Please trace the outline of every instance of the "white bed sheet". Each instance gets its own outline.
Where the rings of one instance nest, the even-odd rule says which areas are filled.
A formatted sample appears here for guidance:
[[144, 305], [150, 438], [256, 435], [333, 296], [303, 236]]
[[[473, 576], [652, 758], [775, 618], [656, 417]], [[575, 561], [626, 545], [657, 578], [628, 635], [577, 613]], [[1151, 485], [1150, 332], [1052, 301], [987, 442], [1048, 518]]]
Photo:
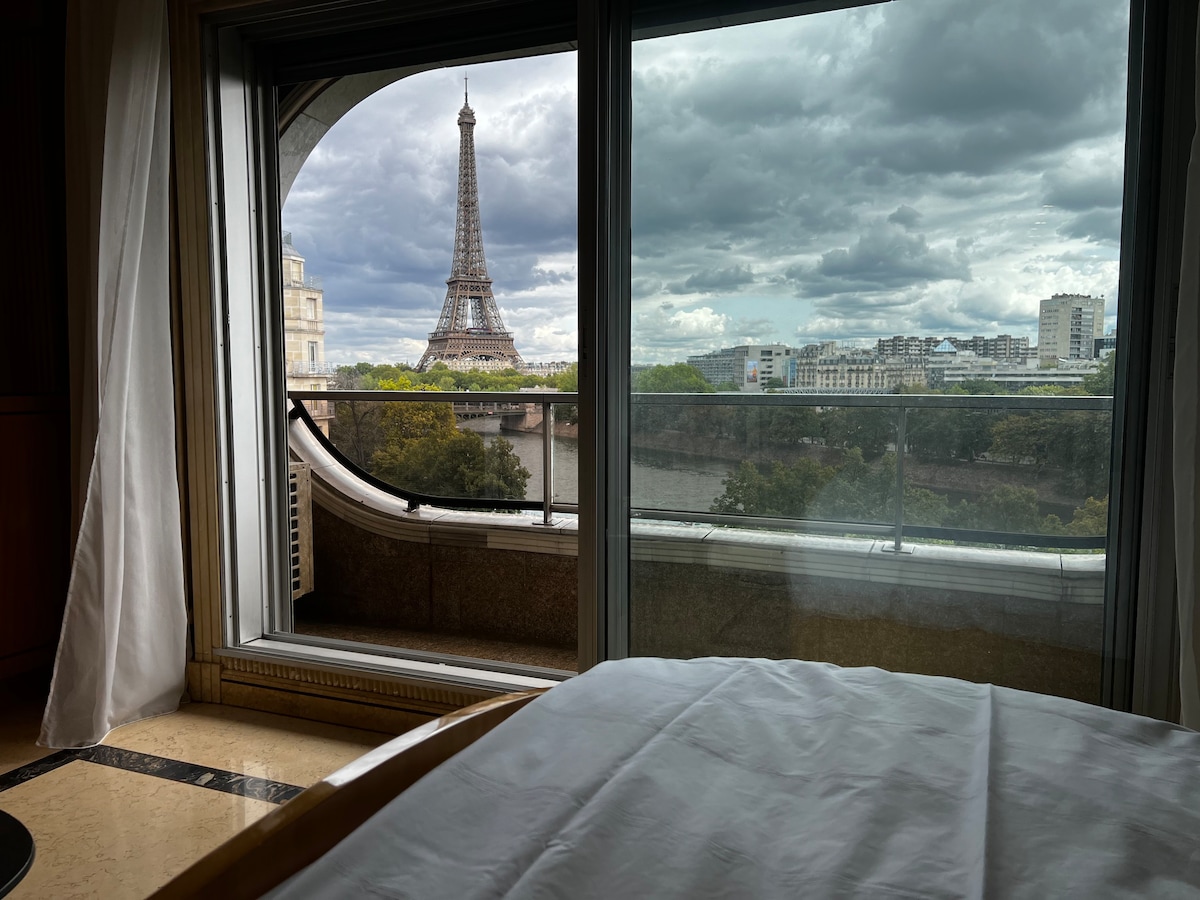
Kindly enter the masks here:
[[636, 659], [604, 664], [550, 691], [401, 795], [332, 851], [275, 892], [274, 897], [521, 898], [1030, 897], [1200, 897], [1200, 732], [1066, 700], [954, 680], [808, 662], [724, 659], [686, 661]]

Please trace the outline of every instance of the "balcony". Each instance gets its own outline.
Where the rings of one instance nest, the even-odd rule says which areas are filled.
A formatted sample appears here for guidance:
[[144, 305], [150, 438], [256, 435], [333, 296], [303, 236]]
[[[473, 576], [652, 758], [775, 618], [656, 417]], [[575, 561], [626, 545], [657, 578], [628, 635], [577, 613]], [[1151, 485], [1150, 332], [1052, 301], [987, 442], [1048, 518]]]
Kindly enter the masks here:
[[337, 365], [333, 363], [321, 361], [301, 360], [303, 361], [293, 361], [288, 364], [288, 374], [294, 376], [317, 375], [336, 375]]
[[[1106, 479], [1107, 458], [1064, 476], [1045, 447], [1019, 443], [1058, 430], [1078, 441], [1107, 434], [1112, 398], [941, 395], [751, 394], [743, 395], [635, 395], [632, 399], [633, 466], [630, 535], [631, 648], [636, 654], [795, 656], [961, 677], [1092, 700], [1098, 699], [1104, 610], [1105, 538], [1085, 495]], [[293, 453], [313, 466], [315, 590], [296, 602], [294, 629], [310, 639], [357, 640], [396, 652], [486, 658], [507, 666], [573, 671], [576, 634], [577, 477], [573, 439], [544, 426], [578, 399], [569, 394], [431, 394], [420, 392], [291, 392], [293, 400], [322, 398], [334, 402], [333, 439], [324, 439], [295, 411], [290, 434]], [[346, 443], [356, 416], [360, 432], [374, 408], [382, 419], [405, 409], [456, 417], [459, 430], [480, 427], [480, 403], [508, 413], [482, 421], [520, 446], [519, 464], [530, 470], [519, 496], [504, 495], [503, 478], [494, 477], [492, 494], [442, 496], [410, 479], [431, 471], [431, 461], [418, 454], [405, 466]], [[800, 476], [807, 471], [820, 483], [805, 505]], [[870, 443], [872, 460], [862, 460], [847, 448], [851, 442]], [[756, 484], [767, 491], [762, 510], [747, 500]], [[709, 465], [690, 453], [700, 445], [719, 457]], [[799, 500], [790, 512], [776, 502], [791, 490]], [[852, 484], [844, 475], [854, 465], [861, 477]], [[815, 426], [813, 417], [826, 419], [824, 435]]]
[[300, 288], [319, 292], [323, 290], [323, 277], [319, 275], [305, 275], [298, 279], [290, 278], [285, 278], [283, 285], [284, 288]]

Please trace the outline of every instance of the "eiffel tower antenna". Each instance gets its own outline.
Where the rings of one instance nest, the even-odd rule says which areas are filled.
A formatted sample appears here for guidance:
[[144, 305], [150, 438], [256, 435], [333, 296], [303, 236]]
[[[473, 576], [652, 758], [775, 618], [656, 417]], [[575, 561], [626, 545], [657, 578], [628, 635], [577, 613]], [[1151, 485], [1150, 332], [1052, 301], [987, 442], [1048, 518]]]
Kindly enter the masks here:
[[512, 333], [505, 329], [498, 310], [488, 275], [482, 240], [473, 132], [476, 121], [474, 112], [467, 101], [467, 82], [464, 76], [464, 105], [459, 113], [460, 145], [457, 205], [454, 251], [447, 292], [436, 329], [429, 336], [427, 348], [417, 365], [417, 371], [425, 371], [439, 360], [452, 369], [463, 371], [474, 369], [497, 371], [509, 368], [522, 369], [525, 363], [514, 346]]

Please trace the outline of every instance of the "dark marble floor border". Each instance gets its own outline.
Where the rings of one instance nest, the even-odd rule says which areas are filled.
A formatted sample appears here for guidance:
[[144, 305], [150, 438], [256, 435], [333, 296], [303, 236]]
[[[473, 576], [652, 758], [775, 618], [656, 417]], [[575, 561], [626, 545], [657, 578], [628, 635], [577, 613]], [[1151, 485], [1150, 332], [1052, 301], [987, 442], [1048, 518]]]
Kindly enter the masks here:
[[274, 803], [282, 803], [293, 798], [302, 791], [302, 787], [124, 749], [102, 745], [74, 750], [61, 750], [11, 771], [0, 775], [0, 792], [29, 781], [76, 760], [83, 761], [162, 778], [172, 781]]

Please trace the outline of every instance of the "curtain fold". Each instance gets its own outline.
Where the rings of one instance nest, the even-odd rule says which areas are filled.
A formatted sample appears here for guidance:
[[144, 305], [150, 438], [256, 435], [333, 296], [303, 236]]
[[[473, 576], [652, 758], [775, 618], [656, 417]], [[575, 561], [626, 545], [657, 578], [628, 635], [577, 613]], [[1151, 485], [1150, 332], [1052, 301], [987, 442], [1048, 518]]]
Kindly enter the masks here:
[[[1174, 443], [1173, 452], [1177, 576], [1179, 603], [1181, 724], [1200, 730], [1200, 597], [1198, 593], [1196, 561], [1200, 546], [1200, 534], [1197, 529], [1200, 498], [1198, 491], [1197, 469], [1200, 464], [1197, 441], [1200, 430], [1200, 290], [1200, 133], [1200, 129], [1193, 137], [1188, 171], [1174, 366]], [[1200, 34], [1197, 30], [1197, 121], [1200, 122]]]
[[80, 473], [86, 480], [62, 633], [39, 743], [53, 747], [80, 747], [98, 743], [114, 726], [176, 709], [185, 685], [186, 619], [179, 498], [176, 471], [175, 420], [169, 297], [169, 191], [170, 107], [165, 0], [79, 0], [71, 5], [67, 82], [69, 214], [74, 220], [68, 235], [68, 279], [78, 372], [73, 379]]

